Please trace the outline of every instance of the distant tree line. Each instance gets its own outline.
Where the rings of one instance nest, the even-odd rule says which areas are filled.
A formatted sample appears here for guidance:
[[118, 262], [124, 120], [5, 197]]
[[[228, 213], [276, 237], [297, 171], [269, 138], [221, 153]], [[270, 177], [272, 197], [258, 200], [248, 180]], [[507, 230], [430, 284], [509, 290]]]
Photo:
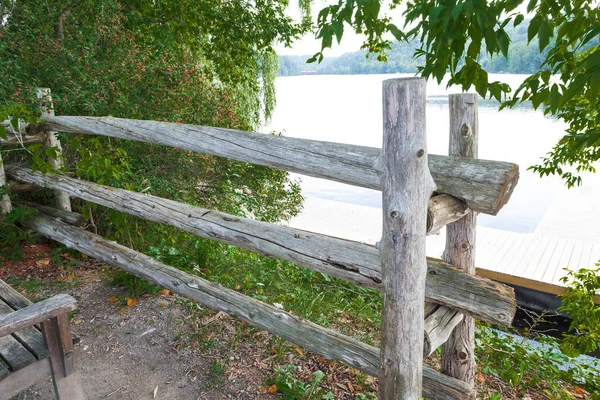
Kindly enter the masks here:
[[[420, 44], [416, 41], [409, 42], [395, 42], [388, 54], [388, 62], [377, 61], [375, 57], [367, 58], [367, 51], [363, 50], [344, 54], [338, 57], [326, 57], [320, 64], [314, 63], [306, 64], [306, 60], [311, 56], [279, 56], [279, 76], [286, 76], [299, 75], [304, 71], [313, 71], [319, 74], [371, 74], [410, 73], [417, 72], [417, 62], [413, 57], [414, 51]], [[544, 53], [540, 54], [536, 42], [527, 43], [527, 23], [514, 28], [507, 27], [507, 32], [511, 39], [511, 45], [508, 54], [508, 58], [497, 56], [492, 57], [487, 53], [481, 57], [480, 62], [483, 68], [490, 73], [525, 73], [530, 74], [539, 70], [541, 64], [545, 57]]]

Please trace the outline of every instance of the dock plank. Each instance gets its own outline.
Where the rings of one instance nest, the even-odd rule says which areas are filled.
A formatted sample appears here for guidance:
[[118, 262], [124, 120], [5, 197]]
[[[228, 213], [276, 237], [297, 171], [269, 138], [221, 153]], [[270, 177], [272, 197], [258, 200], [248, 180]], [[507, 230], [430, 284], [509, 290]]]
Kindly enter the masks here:
[[578, 270], [584, 268], [589, 268], [592, 266], [591, 259], [591, 254], [593, 246], [593, 244], [588, 243], [584, 243], [581, 258], [579, 262], [578, 269]]
[[566, 239], [565, 243], [565, 247], [563, 251], [556, 267], [553, 271], [548, 270], [548, 274], [544, 274], [543, 281], [548, 282], [554, 284], [561, 284], [560, 279], [565, 273], [564, 268], [567, 268], [569, 261], [572, 256], [575, 242]]
[[531, 247], [534, 237], [533, 235], [529, 234], [523, 239], [525, 240], [520, 241], [516, 248], [505, 255], [505, 257], [498, 263], [500, 264], [497, 269], [498, 271], [509, 275], [514, 274], [517, 264], [524, 256]]
[[535, 267], [532, 266], [528, 271], [528, 278], [533, 280], [540, 281], [550, 264], [552, 260], [556, 255], [558, 251], [564, 249], [564, 246], [560, 249], [561, 241], [557, 238], [549, 238], [548, 244], [541, 255]]
[[513, 233], [503, 245], [501, 248], [499, 248], [495, 255], [491, 256], [489, 260], [486, 265], [488, 265], [496, 271], [500, 271], [501, 260], [506, 257], [509, 252], [514, 251], [515, 247], [522, 241], [522, 234], [517, 233]]
[[483, 245], [478, 248], [481, 250], [479, 254], [476, 254], [476, 263], [477, 265], [487, 269], [491, 269], [491, 266], [489, 266], [489, 260], [498, 250], [510, 237], [510, 232], [506, 231], [497, 230], [493, 229], [489, 234]]
[[539, 248], [544, 244], [543, 238], [539, 237], [534, 237], [530, 247], [516, 263], [512, 275], [523, 277], [525, 276], [527, 270], [534, 261], [535, 255], [539, 252]]

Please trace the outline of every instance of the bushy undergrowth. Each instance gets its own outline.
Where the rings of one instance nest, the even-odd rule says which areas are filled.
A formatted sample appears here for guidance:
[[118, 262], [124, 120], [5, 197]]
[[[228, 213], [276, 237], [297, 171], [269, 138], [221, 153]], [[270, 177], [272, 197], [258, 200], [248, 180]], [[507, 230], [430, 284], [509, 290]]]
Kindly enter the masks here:
[[[108, 116], [195, 124], [249, 130], [255, 119], [240, 109], [236, 96], [240, 94], [217, 80], [211, 67], [200, 57], [177, 47], [158, 48], [154, 42], [128, 28], [126, 22], [127, 14], [118, 1], [86, 1], [72, 4], [67, 13], [61, 13], [62, 7], [39, 7], [34, 4], [20, 3], [18, 8], [0, 29], [0, 100], [0, 115], [11, 113], [18, 107], [21, 117], [36, 115], [39, 111], [35, 93], [35, 87], [51, 87], [56, 115]], [[298, 183], [290, 181], [287, 172], [151, 144], [90, 136], [61, 135], [66, 163], [64, 172], [75, 172], [77, 177], [102, 184], [155, 195], [208, 208], [271, 222], [288, 219], [298, 213], [302, 199]], [[89, 216], [91, 229], [111, 239], [115, 239], [137, 250], [146, 251], [163, 243], [187, 251], [186, 242], [175, 230], [138, 220], [127, 215], [73, 199], [74, 209]], [[52, 172], [46, 162], [52, 151], [37, 145], [27, 149], [18, 148], [2, 153], [5, 162], [22, 161], [29, 163], [42, 172]], [[59, 35], [57, 21], [61, 21]]]

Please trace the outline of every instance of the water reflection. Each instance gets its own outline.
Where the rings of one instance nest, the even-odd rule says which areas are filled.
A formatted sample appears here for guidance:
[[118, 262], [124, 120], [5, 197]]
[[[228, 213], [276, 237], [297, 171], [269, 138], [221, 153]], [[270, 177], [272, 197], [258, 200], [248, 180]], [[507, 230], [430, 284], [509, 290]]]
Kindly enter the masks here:
[[[347, 143], [381, 148], [382, 132], [381, 82], [386, 79], [411, 75], [377, 75], [337, 76], [317, 75], [313, 76], [281, 77], [277, 79], [277, 107], [271, 123], [267, 129], [281, 131], [287, 136]], [[558, 177], [541, 178], [526, 169], [540, 160], [564, 134], [565, 126], [560, 120], [545, 117], [541, 111], [536, 111], [527, 103], [520, 104], [516, 109], [499, 111], [497, 101], [480, 99], [478, 104], [480, 132], [479, 158], [516, 162], [520, 166], [521, 178], [509, 203], [494, 217], [483, 215], [477, 220], [479, 225], [525, 233], [533, 232], [556, 196], [563, 196], [567, 189]], [[456, 88], [447, 88], [428, 81], [427, 114], [428, 152], [436, 154], [447, 154], [449, 119], [447, 94], [461, 92]], [[309, 177], [302, 177], [302, 186], [305, 196], [320, 198], [373, 207], [381, 207], [381, 196], [379, 192]], [[525, 75], [497, 75], [492, 77], [517, 88]], [[600, 186], [599, 176], [589, 175], [584, 178], [584, 186]]]

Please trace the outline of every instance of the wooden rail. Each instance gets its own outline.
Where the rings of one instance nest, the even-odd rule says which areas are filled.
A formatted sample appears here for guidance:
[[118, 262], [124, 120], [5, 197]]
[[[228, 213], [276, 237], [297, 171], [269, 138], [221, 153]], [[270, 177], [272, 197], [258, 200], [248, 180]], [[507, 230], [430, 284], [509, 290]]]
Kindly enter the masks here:
[[[41, 214], [27, 221], [26, 226], [45, 236], [99, 260], [187, 297], [213, 309], [223, 311], [262, 329], [266, 330], [309, 350], [317, 352], [330, 360], [339, 360], [369, 375], [377, 376], [379, 368], [379, 349], [285, 312], [275, 307], [203, 279], [158, 262], [152, 258], [82, 229], [74, 227]], [[424, 395], [431, 399], [470, 399], [474, 391], [469, 385], [443, 375], [424, 365], [423, 380]]]
[[[15, 179], [36, 184], [48, 188], [67, 192], [71, 197], [75, 197], [152, 221], [174, 226], [196, 235], [234, 245], [263, 255], [285, 259], [307, 268], [328, 274], [354, 283], [381, 291], [381, 259], [377, 249], [369, 245], [230, 215], [153, 196], [100, 185], [60, 175], [31, 172], [29, 167], [10, 165], [6, 167], [7, 175]], [[481, 320], [505, 326], [510, 325], [516, 310], [513, 288], [485, 279], [465, 274], [439, 260], [429, 259], [425, 296], [430, 301], [450, 307], [476, 317]]]
[[[427, 155], [425, 135], [425, 82], [419, 78], [384, 81], [384, 134], [383, 149], [281, 137], [219, 128], [105, 117], [55, 117], [50, 107], [41, 117], [45, 124], [37, 129], [47, 132], [47, 145], [53, 145], [54, 131], [104, 136], [159, 144], [300, 173], [383, 191], [383, 235], [378, 248], [355, 242], [234, 216], [161, 198], [74, 179], [64, 175], [33, 173], [26, 166], [6, 166], [6, 175], [21, 182], [55, 190], [59, 212], [37, 207], [39, 214], [24, 224], [47, 237], [218, 310], [226, 312], [333, 360], [339, 360], [368, 374], [380, 377], [379, 394], [383, 400], [417, 400], [423, 396], [434, 399], [467, 399], [475, 395], [470, 381], [472, 367], [465, 373], [448, 372], [458, 379], [438, 373], [422, 364], [422, 359], [446, 341], [447, 353], [460, 351], [459, 340], [467, 341], [467, 351], [472, 344], [472, 336], [463, 329], [472, 326], [472, 317], [496, 324], [510, 325], [516, 309], [514, 291], [509, 287], [469, 274], [474, 250], [475, 216], [479, 212], [495, 215], [507, 202], [518, 180], [518, 167], [511, 163], [466, 158]], [[199, 236], [230, 244], [267, 256], [279, 258], [383, 293], [382, 350], [377, 349], [246, 296], [163, 264], [147, 256], [61, 221], [78, 222], [81, 218], [69, 212], [69, 195], [148, 220], [170, 225]], [[461, 137], [452, 139], [450, 154], [475, 157], [476, 121], [457, 109], [451, 116], [452, 127]], [[444, 257], [465, 272], [441, 261], [425, 258], [425, 235], [436, 231], [453, 222]], [[39, 97], [48, 101], [48, 93], [41, 89]], [[472, 101], [471, 96], [459, 95], [457, 99]], [[460, 333], [451, 335], [456, 326], [462, 327]], [[6, 181], [1, 165], [0, 180]], [[432, 303], [424, 310], [424, 299]]]
[[[381, 189], [381, 172], [380, 149], [368, 147], [285, 137], [219, 128], [162, 122], [124, 119], [109, 117], [55, 116], [42, 116], [47, 129], [69, 133], [97, 135], [154, 143], [276, 168], [372, 189]], [[461, 159], [437, 155], [429, 155], [429, 168], [437, 187], [437, 191], [465, 201], [473, 211], [496, 215], [509, 199], [519, 177], [518, 166], [512, 163], [475, 159]]]

